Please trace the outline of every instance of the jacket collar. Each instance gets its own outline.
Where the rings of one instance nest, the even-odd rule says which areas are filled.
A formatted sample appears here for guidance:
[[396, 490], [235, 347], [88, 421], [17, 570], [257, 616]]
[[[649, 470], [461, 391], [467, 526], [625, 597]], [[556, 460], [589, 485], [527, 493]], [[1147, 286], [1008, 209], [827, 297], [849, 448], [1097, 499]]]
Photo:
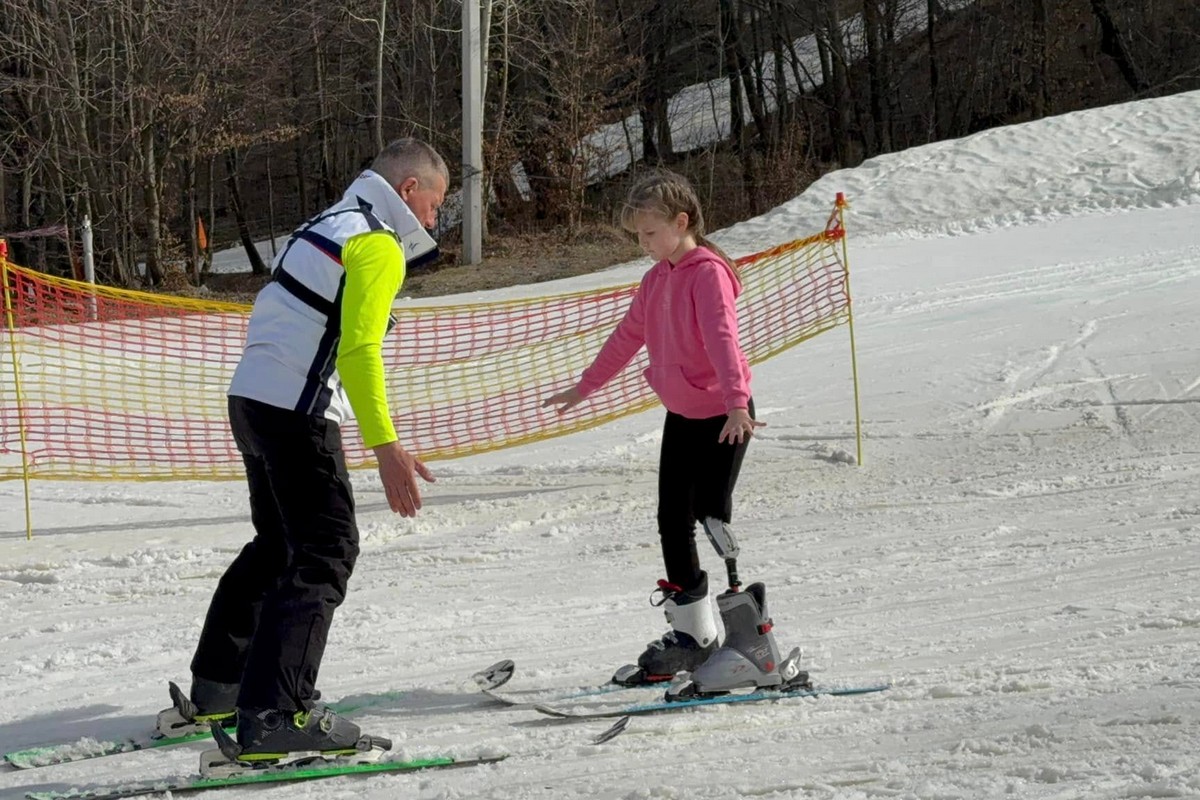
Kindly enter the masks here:
[[372, 214], [393, 230], [402, 243], [407, 267], [411, 268], [436, 259], [439, 254], [437, 244], [416, 218], [408, 206], [386, 179], [369, 169], [362, 172], [348, 188], [343, 199], [352, 202], [369, 205]]
[[370, 206], [372, 213], [402, 237], [422, 228], [407, 205], [394, 189], [382, 176], [370, 170], [364, 170], [346, 190], [344, 199], [364, 202]]

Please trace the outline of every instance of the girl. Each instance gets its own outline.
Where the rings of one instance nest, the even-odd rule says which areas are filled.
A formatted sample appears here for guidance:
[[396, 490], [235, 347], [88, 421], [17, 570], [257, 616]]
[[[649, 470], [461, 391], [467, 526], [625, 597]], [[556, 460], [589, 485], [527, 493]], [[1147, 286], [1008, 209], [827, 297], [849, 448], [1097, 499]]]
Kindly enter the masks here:
[[[700, 569], [695, 539], [695, 523], [699, 520], [711, 526], [730, 522], [731, 496], [747, 446], [755, 428], [764, 424], [755, 420], [749, 385], [750, 369], [739, 345], [735, 302], [742, 285], [729, 257], [704, 237], [704, 223], [697, 195], [685, 178], [670, 172], [657, 172], [641, 180], [631, 189], [622, 212], [622, 225], [638, 237], [639, 245], [657, 262], [643, 278], [630, 307], [576, 386], [547, 398], [543, 406], [557, 406], [560, 414], [575, 406], [622, 370], [645, 345], [650, 359], [644, 376], [667, 409], [661, 448], [657, 520], [667, 578], [658, 582], [670, 630], [638, 658], [638, 667], [620, 669], [613, 679], [623, 683], [669, 680], [679, 671], [693, 672], [717, 651], [717, 630], [708, 596], [708, 575]], [[778, 658], [763, 659], [774, 672]], [[765, 622], [765, 607], [753, 615]], [[734, 636], [726, 617], [727, 636]], [[726, 603], [719, 600], [724, 617]], [[758, 594], [759, 607], [766, 599]]]

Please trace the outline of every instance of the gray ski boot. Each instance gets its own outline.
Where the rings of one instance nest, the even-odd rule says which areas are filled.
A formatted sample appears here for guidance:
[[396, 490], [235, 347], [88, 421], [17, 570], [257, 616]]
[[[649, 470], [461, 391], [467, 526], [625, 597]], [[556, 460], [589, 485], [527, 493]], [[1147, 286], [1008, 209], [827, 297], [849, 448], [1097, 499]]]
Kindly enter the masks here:
[[700, 583], [686, 592], [662, 579], [656, 592], [662, 592], [662, 601], [653, 604], [662, 606], [671, 629], [659, 639], [649, 643], [636, 664], [623, 666], [614, 673], [612, 682], [620, 685], [633, 686], [671, 681], [677, 673], [693, 670], [705, 662], [717, 649], [718, 633], [708, 595], [708, 575], [703, 572]]
[[718, 596], [717, 601], [726, 633], [725, 644], [711, 657], [693, 671], [689, 678], [671, 687], [667, 692], [667, 700], [724, 694], [737, 689], [768, 689], [786, 691], [808, 686], [808, 674], [799, 669], [799, 648], [782, 661], [772, 631], [773, 624], [767, 610], [765, 585], [758, 581], [740, 592], [734, 587]]

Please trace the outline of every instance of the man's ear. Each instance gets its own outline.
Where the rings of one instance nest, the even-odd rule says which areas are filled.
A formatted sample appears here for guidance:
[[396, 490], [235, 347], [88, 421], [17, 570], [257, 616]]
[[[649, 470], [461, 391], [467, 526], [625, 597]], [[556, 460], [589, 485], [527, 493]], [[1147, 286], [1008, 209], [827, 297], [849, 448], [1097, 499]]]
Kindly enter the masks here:
[[406, 200], [410, 193], [419, 186], [419, 180], [415, 177], [409, 177], [396, 187], [397, 192], [401, 197], [401, 198]]

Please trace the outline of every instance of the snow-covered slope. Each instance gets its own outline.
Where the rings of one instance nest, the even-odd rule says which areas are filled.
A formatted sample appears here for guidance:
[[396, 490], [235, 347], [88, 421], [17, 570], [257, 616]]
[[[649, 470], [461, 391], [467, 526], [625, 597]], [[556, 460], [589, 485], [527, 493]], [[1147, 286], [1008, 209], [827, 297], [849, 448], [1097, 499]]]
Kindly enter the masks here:
[[[886, 695], [709, 709], [638, 719], [610, 745], [585, 744], [596, 725], [547, 724], [532, 712], [488, 707], [462, 681], [474, 670], [505, 656], [519, 662], [514, 686], [577, 686], [601, 680], [663, 630], [661, 613], [645, 602], [661, 567], [653, 520], [660, 412], [645, 413], [568, 439], [433, 466], [439, 476], [416, 522], [391, 516], [372, 474], [355, 475], [364, 548], [348, 599], [336, 618], [320, 682], [328, 697], [404, 688], [410, 693], [358, 718], [409, 754], [549, 751], [482, 769], [227, 791], [228, 797], [511, 798], [1108, 798], [1200, 796], [1200, 326], [1199, 93], [1075, 114], [908, 151], [827, 176], [793, 202], [717, 237], [736, 252], [750, 252], [821, 227], [835, 191], [847, 192], [865, 430], [865, 465], [847, 466], [840, 455], [855, 445], [846, 329], [825, 335], [755, 369], [754, 392], [766, 428], [750, 450], [735, 500], [743, 579], [766, 581], [781, 646], [801, 645], [816, 679], [841, 683], [886, 678], [895, 684]], [[191, 651], [215, 580], [251, 531], [242, 484], [33, 484], [36, 540], [23, 541], [21, 485], [0, 488], [0, 750], [51, 740], [137, 733], [166, 701], [165, 680], [186, 681]], [[195, 747], [21, 773], [0, 773], [0, 793], [96, 780], [147, 778], [195, 768]], [[637, 278], [643, 263], [559, 284], [564, 289]], [[705, 565], [718, 577], [721, 563], [701, 544]], [[545, 292], [543, 285], [489, 295]]]

